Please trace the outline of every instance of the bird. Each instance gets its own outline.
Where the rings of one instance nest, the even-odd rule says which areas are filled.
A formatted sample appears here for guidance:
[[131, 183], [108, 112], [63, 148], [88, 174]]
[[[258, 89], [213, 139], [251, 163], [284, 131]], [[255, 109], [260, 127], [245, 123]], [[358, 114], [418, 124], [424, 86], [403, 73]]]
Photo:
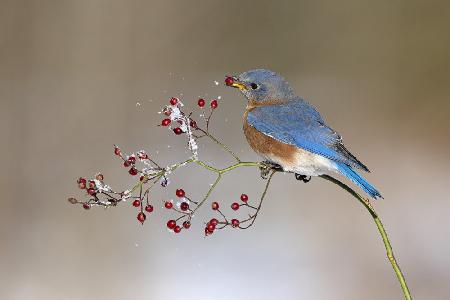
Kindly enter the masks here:
[[225, 85], [238, 89], [247, 99], [247, 104], [244, 114], [243, 130], [248, 143], [253, 150], [262, 157], [265, 162], [280, 168], [285, 172], [295, 173], [297, 179], [302, 179], [305, 183], [313, 176], [330, 175], [334, 173], [340, 173], [362, 189], [367, 194], [374, 199], [383, 198], [378, 190], [356, 171], [370, 172], [368, 168], [351, 153], [344, 145], [340, 134], [327, 125], [325, 121], [315, 107], [300, 97], [296, 96], [288, 82], [281, 76], [275, 72], [264, 69], [254, 69], [242, 73], [236, 76], [226, 76]]

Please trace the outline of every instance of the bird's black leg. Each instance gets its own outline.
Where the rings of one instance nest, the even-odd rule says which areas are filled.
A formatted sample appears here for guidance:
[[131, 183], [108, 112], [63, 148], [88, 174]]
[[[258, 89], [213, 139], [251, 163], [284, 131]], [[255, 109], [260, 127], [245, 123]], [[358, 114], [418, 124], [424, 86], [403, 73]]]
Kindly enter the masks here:
[[271, 170], [275, 170], [282, 171], [282, 167], [277, 164], [268, 161], [265, 161], [261, 162], [260, 170], [261, 172], [261, 178], [266, 179], [267, 179], [269, 174]]
[[295, 173], [295, 177], [297, 180], [301, 180], [305, 183], [309, 182], [311, 180], [311, 176], [302, 175], [297, 173]]

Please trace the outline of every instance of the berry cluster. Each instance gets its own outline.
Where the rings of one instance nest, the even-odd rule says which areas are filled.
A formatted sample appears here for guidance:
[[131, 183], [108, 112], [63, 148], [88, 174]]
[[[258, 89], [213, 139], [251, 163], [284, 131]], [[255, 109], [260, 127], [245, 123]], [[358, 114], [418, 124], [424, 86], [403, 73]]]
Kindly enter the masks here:
[[212, 210], [217, 212], [220, 215], [221, 221], [217, 220], [216, 218], [212, 218], [206, 225], [205, 230], [205, 235], [209, 235], [213, 233], [217, 229], [222, 229], [228, 226], [230, 226], [234, 228], [239, 227], [237, 228], [245, 229], [251, 226], [261, 206], [257, 207], [253, 206], [248, 203], [249, 199], [248, 194], [241, 194], [240, 199], [241, 203], [233, 202], [230, 207], [234, 211], [240, 210], [240, 207], [247, 207], [255, 211], [254, 215], [250, 214], [248, 218], [241, 221], [235, 218], [229, 220], [221, 210], [218, 202], [212, 202], [211, 207]]
[[[182, 230], [191, 228], [191, 222], [195, 212], [206, 202], [220, 179], [225, 170], [232, 170], [240, 166], [249, 165], [260, 166], [256, 163], [244, 163], [226, 146], [216, 138], [212, 136], [209, 130], [210, 121], [214, 111], [218, 108], [218, 99], [210, 100], [208, 112], [205, 112], [206, 100], [199, 98], [196, 105], [200, 108], [199, 120], [194, 120], [194, 112], [186, 113], [182, 110], [184, 106], [180, 99], [172, 97], [168, 105], [164, 106], [161, 112], [164, 117], [159, 126], [166, 127], [177, 136], [185, 135], [187, 139], [187, 146], [191, 154], [189, 158], [182, 162], [163, 167], [159, 164], [144, 150], [128, 154], [124, 154], [118, 146], [114, 145], [114, 154], [121, 159], [122, 166], [126, 168], [129, 175], [134, 177], [138, 175], [139, 179], [132, 188], [122, 191], [115, 191], [109, 186], [104, 183], [104, 176], [100, 173], [96, 174], [92, 180], [80, 177], [77, 181], [78, 187], [86, 192], [86, 201], [80, 201], [72, 197], [68, 199], [71, 204], [81, 204], [83, 208], [87, 210], [94, 206], [101, 206], [106, 207], [117, 206], [120, 202], [131, 201], [133, 207], [138, 208], [137, 220], [143, 225], [148, 215], [154, 211], [154, 207], [149, 200], [150, 190], [158, 184], [163, 187], [167, 187], [170, 183], [169, 178], [177, 169], [190, 164], [195, 163], [214, 173], [219, 175], [206, 194], [200, 201], [195, 201], [187, 196], [184, 189], [180, 188], [175, 190], [176, 202], [172, 199], [163, 201], [163, 207], [178, 214], [175, 218], [168, 220], [166, 225], [169, 230], [179, 234]], [[229, 226], [244, 229], [252, 225], [260, 208], [264, 193], [258, 207], [250, 205], [246, 194], [242, 194], [239, 201], [231, 204], [232, 211], [236, 211], [243, 207], [251, 208], [255, 213], [244, 220], [240, 221], [236, 218], [227, 218], [220, 208], [218, 202], [212, 202], [211, 209], [219, 214], [218, 218], [213, 218], [206, 222], [205, 235], [210, 235], [216, 230]], [[198, 139], [209, 138], [236, 160], [236, 164], [224, 169], [217, 169], [198, 159]], [[198, 121], [203, 121], [204, 126], [200, 126]]]
[[[192, 111], [187, 117], [180, 109], [183, 105], [178, 98], [172, 97], [169, 102], [170, 105], [164, 107], [162, 113], [167, 117], [162, 120], [160, 125], [164, 127], [168, 127], [175, 122], [178, 126], [171, 128], [175, 135], [180, 135], [187, 132], [189, 128], [193, 131], [200, 131], [204, 134], [207, 133], [197, 126], [197, 122], [192, 118]], [[214, 110], [218, 108], [218, 99], [214, 99], [210, 101], [210, 110], [207, 116], [203, 113], [200, 116], [204, 118], [206, 126], [206, 131], [210, 130], [209, 129], [209, 124]], [[203, 98], [199, 98], [197, 102], [198, 107], [203, 110], [205, 108], [206, 102]], [[197, 138], [200, 137], [197, 135], [193, 135]]]
[[172, 210], [176, 212], [181, 216], [175, 219], [171, 219], [167, 221], [167, 228], [175, 233], [180, 233], [182, 229], [189, 229], [191, 225], [191, 221], [194, 212], [198, 206], [198, 202], [194, 201], [187, 196], [184, 190], [180, 188], [176, 190], [175, 194], [179, 200], [174, 207], [173, 200], [168, 200], [164, 202], [164, 207], [168, 210]]

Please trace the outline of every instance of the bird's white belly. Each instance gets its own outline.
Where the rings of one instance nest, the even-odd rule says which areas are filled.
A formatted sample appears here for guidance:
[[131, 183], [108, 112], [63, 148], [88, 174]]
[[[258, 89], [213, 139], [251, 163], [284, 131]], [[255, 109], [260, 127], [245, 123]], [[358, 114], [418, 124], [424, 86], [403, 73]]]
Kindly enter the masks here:
[[297, 151], [294, 155], [294, 159], [291, 161], [287, 161], [280, 157], [276, 157], [269, 153], [265, 154], [264, 158], [281, 166], [284, 170], [284, 171], [297, 173], [302, 175], [311, 176], [317, 176], [332, 173], [338, 170], [335, 163], [329, 159], [302, 149], [297, 149]]

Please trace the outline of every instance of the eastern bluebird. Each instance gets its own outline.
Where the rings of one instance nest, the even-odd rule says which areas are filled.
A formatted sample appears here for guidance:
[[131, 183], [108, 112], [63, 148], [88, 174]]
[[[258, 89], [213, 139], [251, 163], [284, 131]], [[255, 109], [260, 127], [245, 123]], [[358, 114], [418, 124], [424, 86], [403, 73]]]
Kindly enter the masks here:
[[295, 173], [297, 178], [306, 178], [306, 176], [316, 176], [336, 172], [340, 173], [352, 181], [373, 198], [382, 197], [375, 187], [358, 174], [354, 169], [359, 169], [369, 172], [368, 168], [346, 149], [339, 134], [327, 125], [317, 110], [307, 102], [294, 94], [292, 89], [283, 77], [272, 71], [261, 69], [247, 71], [235, 77], [227, 77], [225, 83], [240, 90], [249, 101], [244, 114], [244, 122], [243, 129], [247, 140], [252, 149], [270, 163], [280, 166], [284, 171]]

